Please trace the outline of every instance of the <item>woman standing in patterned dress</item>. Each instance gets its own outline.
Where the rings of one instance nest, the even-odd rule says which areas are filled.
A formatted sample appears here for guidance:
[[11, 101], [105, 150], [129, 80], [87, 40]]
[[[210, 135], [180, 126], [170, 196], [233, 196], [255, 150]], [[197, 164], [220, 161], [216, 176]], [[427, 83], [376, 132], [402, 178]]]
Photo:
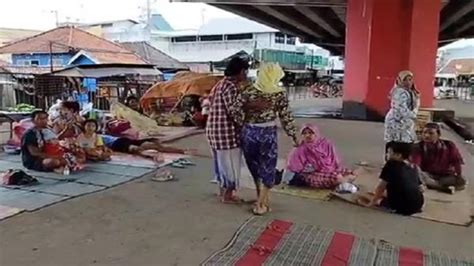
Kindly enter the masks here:
[[[278, 156], [277, 137], [277, 124], [276, 119], [279, 118], [285, 132], [297, 145], [296, 130], [293, 118], [289, 109], [289, 104], [287, 96], [284, 90], [278, 86], [278, 82], [283, 78], [284, 73], [281, 67], [277, 64], [263, 64], [259, 70], [255, 84], [245, 87], [239, 95], [237, 99], [243, 105], [241, 117], [243, 124], [241, 135], [241, 146], [247, 165], [256, 185], [257, 191], [257, 202], [252, 212], [257, 215], [262, 215], [269, 211], [269, 193], [274, 184], [276, 173], [276, 169]], [[258, 101], [269, 103], [267, 108], [256, 110], [252, 108], [246, 108], [249, 102], [253, 102]]]
[[391, 142], [414, 143], [417, 138], [415, 129], [416, 127], [416, 121], [420, 100], [420, 95], [414, 84], [414, 76], [412, 72], [404, 70], [399, 73], [394, 87], [390, 93], [391, 107], [385, 118], [385, 129], [384, 140], [386, 145], [385, 149], [387, 153], [387, 144]]

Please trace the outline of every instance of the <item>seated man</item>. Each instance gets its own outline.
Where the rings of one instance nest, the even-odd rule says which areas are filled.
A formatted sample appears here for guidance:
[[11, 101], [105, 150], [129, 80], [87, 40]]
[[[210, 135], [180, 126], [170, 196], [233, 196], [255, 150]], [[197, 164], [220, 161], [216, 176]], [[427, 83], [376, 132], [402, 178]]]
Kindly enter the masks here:
[[193, 150], [170, 147], [165, 146], [161, 145], [159, 141], [154, 139], [134, 140], [128, 138], [122, 137], [117, 137], [109, 135], [102, 135], [103, 141], [107, 148], [111, 149], [113, 151], [123, 153], [128, 153], [138, 155], [146, 158], [150, 158], [158, 162], [162, 160], [162, 159], [159, 153], [168, 153], [187, 154], [192, 155], [195, 153]]
[[358, 203], [367, 206], [381, 206], [402, 215], [411, 215], [420, 212], [424, 203], [423, 190], [416, 167], [410, 164], [409, 159], [412, 148], [412, 144], [404, 143], [390, 142], [388, 145], [388, 160], [383, 169], [380, 175], [380, 181], [375, 189], [373, 198], [369, 199], [363, 196], [359, 198]]
[[465, 189], [466, 181], [462, 176], [462, 169], [463, 159], [457, 147], [452, 141], [440, 139], [441, 133], [440, 126], [435, 123], [427, 123], [423, 130], [423, 139], [416, 146], [412, 159], [413, 162], [420, 167], [421, 171], [420, 177], [427, 187], [431, 189], [435, 189], [444, 192], [453, 193], [457, 190], [461, 190]]
[[21, 143], [22, 162], [24, 167], [31, 170], [42, 171], [52, 171], [56, 169], [64, 168], [67, 164], [66, 160], [61, 156], [49, 155], [45, 153], [44, 145], [45, 145], [43, 130], [47, 128], [48, 118], [48, 114], [44, 111], [36, 111], [32, 113], [32, 119], [34, 127], [26, 131], [22, 138]]

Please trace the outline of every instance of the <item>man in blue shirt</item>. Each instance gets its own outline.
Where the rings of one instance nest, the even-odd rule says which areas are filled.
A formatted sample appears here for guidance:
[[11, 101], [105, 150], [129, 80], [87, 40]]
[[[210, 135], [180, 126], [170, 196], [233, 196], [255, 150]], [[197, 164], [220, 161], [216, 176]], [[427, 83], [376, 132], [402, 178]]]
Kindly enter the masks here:
[[33, 112], [31, 117], [34, 124], [34, 127], [26, 131], [21, 140], [21, 149], [22, 163], [25, 168], [38, 171], [43, 171], [48, 172], [66, 165], [66, 161], [62, 158], [57, 158], [47, 155], [44, 151], [44, 145], [45, 139], [42, 130], [47, 128], [48, 118], [48, 114], [42, 110]]

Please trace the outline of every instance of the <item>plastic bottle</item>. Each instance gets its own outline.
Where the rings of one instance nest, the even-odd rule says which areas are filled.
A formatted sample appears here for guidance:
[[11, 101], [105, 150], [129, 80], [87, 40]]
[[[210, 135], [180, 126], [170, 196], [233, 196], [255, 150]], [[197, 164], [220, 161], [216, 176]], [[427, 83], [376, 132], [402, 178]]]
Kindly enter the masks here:
[[67, 166], [64, 168], [63, 175], [68, 176], [70, 175], [70, 171], [69, 166]]

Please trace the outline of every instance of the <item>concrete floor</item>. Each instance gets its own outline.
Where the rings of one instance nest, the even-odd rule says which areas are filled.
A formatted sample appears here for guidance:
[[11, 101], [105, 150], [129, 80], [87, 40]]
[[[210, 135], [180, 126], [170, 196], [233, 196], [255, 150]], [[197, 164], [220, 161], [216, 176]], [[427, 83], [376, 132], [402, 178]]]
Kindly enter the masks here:
[[[197, 265], [215, 251], [223, 247], [242, 223], [250, 217], [249, 206], [233, 206], [220, 204], [214, 196], [216, 187], [209, 183], [212, 171], [210, 159], [196, 159], [197, 167], [175, 171], [179, 181], [169, 183], [154, 183], [145, 177], [134, 182], [51, 206], [32, 213], [25, 213], [0, 222], [0, 265], [12, 266], [29, 265], [51, 266], [98, 265]], [[275, 194], [272, 217], [290, 220], [297, 223], [307, 223], [337, 230], [351, 232], [357, 235], [384, 239], [395, 244], [439, 251], [455, 256], [474, 259], [474, 227], [456, 226], [388, 214], [335, 201], [325, 202]], [[383, 148], [382, 137], [383, 125], [379, 123], [317, 119], [313, 120], [298, 120], [299, 124], [310, 121], [318, 124], [323, 134], [333, 139], [348, 165], [361, 160], [381, 162]], [[201, 135], [182, 140], [178, 144], [207, 151], [206, 139]], [[281, 134], [280, 153], [283, 157], [290, 148], [290, 141]], [[253, 191], [243, 190], [243, 195], [249, 198], [253, 196]]]

